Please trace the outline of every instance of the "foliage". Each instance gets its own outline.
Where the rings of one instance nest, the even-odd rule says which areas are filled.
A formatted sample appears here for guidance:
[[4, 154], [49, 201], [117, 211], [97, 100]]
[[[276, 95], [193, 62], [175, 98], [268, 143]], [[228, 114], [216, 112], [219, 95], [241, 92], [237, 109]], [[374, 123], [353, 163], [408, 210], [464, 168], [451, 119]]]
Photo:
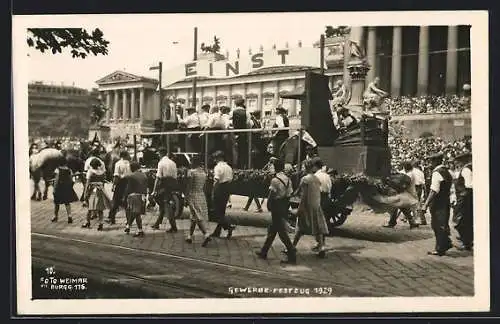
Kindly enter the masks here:
[[88, 126], [85, 119], [78, 115], [66, 115], [62, 116], [54, 117], [49, 117], [43, 120], [40, 124], [33, 127], [33, 129], [30, 129], [30, 133], [35, 134], [38, 136], [46, 137], [47, 136], [57, 137], [64, 136], [85, 137], [87, 136]]
[[101, 30], [97, 28], [90, 33], [86, 30], [82, 28], [28, 28], [28, 32], [27, 43], [29, 47], [33, 47], [37, 50], [43, 53], [49, 50], [54, 54], [61, 53], [64, 48], [71, 48], [71, 53], [73, 58], [79, 57], [84, 59], [90, 54], [97, 56], [98, 54], [107, 55], [109, 42], [102, 36], [104, 36]]
[[210, 46], [205, 46], [205, 43], [201, 43], [201, 50], [206, 53], [219, 53], [221, 48], [220, 47], [220, 39], [215, 36], [214, 35], [213, 44]]

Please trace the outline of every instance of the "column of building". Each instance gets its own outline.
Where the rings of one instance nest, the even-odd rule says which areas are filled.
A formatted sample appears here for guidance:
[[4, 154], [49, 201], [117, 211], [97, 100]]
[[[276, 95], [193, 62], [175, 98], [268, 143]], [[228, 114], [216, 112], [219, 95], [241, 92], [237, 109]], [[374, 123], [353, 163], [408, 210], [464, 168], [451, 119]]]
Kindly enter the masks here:
[[445, 88], [447, 94], [456, 94], [457, 92], [458, 52], [458, 26], [449, 26], [448, 29], [447, 54], [446, 77], [446, 81]]
[[401, 79], [402, 73], [401, 69], [402, 59], [402, 26], [393, 26], [393, 38], [392, 55], [391, 78], [391, 96], [395, 97], [400, 96], [401, 92]]
[[366, 82], [372, 82], [373, 80], [377, 75], [377, 70], [376, 63], [377, 59], [376, 54], [376, 27], [368, 27], [367, 51], [367, 56], [368, 62], [370, 66], [370, 69], [367, 76]]
[[421, 26], [419, 32], [419, 40], [418, 63], [417, 90], [418, 95], [427, 95], [429, 72], [429, 26]]

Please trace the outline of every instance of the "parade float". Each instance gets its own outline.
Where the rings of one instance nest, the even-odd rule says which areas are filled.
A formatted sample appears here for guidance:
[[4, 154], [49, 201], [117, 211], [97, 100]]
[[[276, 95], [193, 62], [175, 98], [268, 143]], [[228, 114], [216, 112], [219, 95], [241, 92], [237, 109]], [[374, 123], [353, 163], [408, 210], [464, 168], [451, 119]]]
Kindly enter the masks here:
[[[330, 90], [328, 77], [324, 75], [323, 69], [315, 69], [305, 72], [305, 87], [280, 95], [283, 99], [301, 100], [301, 127], [293, 133], [274, 154], [283, 160], [287, 166], [286, 172], [292, 181], [294, 191], [298, 188], [300, 180], [305, 173], [302, 163], [313, 154], [320, 157], [332, 179], [331, 203], [325, 212], [331, 230], [335, 227], [343, 224], [352, 211], [352, 205], [357, 201], [364, 203], [376, 212], [384, 212], [394, 208], [409, 206], [416, 203], [416, 199], [405, 192], [409, 184], [408, 178], [401, 174], [391, 174], [390, 152], [388, 144], [388, 119], [380, 104], [383, 100], [383, 91], [371, 85], [376, 91], [365, 91], [365, 77], [370, 68], [362, 49], [355, 43], [349, 41], [348, 28], [327, 30], [327, 41], [331, 49], [328, 56], [321, 50], [321, 60], [326, 60], [326, 64], [342, 66], [348, 71], [338, 89]], [[259, 168], [252, 168], [252, 161], [247, 169], [234, 169], [233, 180], [231, 184], [231, 194], [249, 197], [265, 198], [268, 194], [268, 190], [273, 174]], [[179, 217], [182, 213], [184, 202], [182, 193], [186, 170], [189, 165], [189, 158], [181, 152], [171, 154], [179, 167], [179, 189], [173, 200], [175, 212]], [[333, 117], [342, 109], [347, 110], [356, 120], [356, 127], [345, 128], [337, 126]], [[205, 165], [209, 175], [206, 190], [207, 200], [210, 204], [212, 180], [211, 161], [205, 141]], [[291, 203], [290, 222], [293, 223], [299, 198], [292, 196]], [[167, 136], [165, 143], [169, 146], [168, 135], [183, 134], [183, 131], [170, 133], [158, 132], [159, 136]], [[251, 140], [248, 141], [249, 157], [253, 151]], [[231, 130], [228, 134], [236, 132], [253, 132], [253, 130]], [[306, 140], [304, 134], [313, 139], [314, 144]], [[207, 138], [211, 135], [209, 130], [203, 134]], [[321, 48], [324, 48], [325, 40], [322, 36]], [[210, 213], [210, 219], [214, 220], [214, 215]], [[259, 132], [269, 132], [267, 128]], [[150, 174], [154, 177], [154, 169]], [[226, 151], [226, 156], [232, 154]]]

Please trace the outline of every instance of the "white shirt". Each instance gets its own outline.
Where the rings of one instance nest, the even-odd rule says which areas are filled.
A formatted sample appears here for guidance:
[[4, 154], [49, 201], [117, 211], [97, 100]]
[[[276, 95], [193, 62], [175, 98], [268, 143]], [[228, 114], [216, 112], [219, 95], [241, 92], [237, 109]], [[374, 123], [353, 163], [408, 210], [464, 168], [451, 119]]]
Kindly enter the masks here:
[[188, 116], [183, 120], [186, 125], [187, 128], [193, 128], [200, 127], [200, 120], [197, 113], [194, 113]]
[[207, 112], [203, 112], [199, 114], [199, 122], [201, 127], [205, 127], [208, 121], [209, 117], [209, 113]]
[[439, 193], [440, 189], [440, 183], [444, 180], [440, 173], [436, 171], [441, 167], [443, 167], [443, 165], [438, 165], [433, 171], [431, 179], [431, 184], [430, 189], [437, 193]]
[[472, 189], [472, 171], [468, 168], [463, 168], [460, 174], [464, 179], [464, 185], [467, 189], [468, 188]]
[[275, 125], [276, 123], [277, 128], [282, 128], [286, 127], [284, 123], [283, 117], [281, 115], [277, 115], [275, 121]]
[[415, 177], [415, 185], [425, 185], [425, 177], [424, 172], [417, 168], [413, 168], [412, 171]]
[[163, 178], [170, 177], [177, 179], [177, 167], [174, 161], [173, 161], [165, 155], [158, 163], [157, 168], [157, 172], [156, 176], [159, 178]]
[[409, 186], [406, 191], [416, 197], [417, 196], [416, 187], [416, 177], [414, 171], [416, 169], [413, 169], [407, 172], [403, 170], [402, 173], [403, 173], [410, 177], [411, 181]]
[[229, 115], [230, 114], [221, 114], [221, 118], [223, 122], [224, 128], [225, 129], [229, 129], [231, 126], [231, 119]]
[[123, 178], [132, 173], [130, 167], [130, 163], [128, 160], [120, 159], [120, 160], [116, 162], [114, 170], [114, 176], [116, 176], [123, 179]]
[[225, 183], [233, 180], [233, 170], [226, 162], [222, 161], [217, 163], [214, 169], [214, 179], [219, 183]]
[[101, 162], [101, 166], [100, 169], [105, 170], [105, 165], [103, 161], [99, 158], [95, 157], [89, 157], [85, 162], [84, 167], [84, 171], [88, 171], [90, 168], [90, 164], [93, 159], [96, 159], [100, 161]]
[[208, 128], [220, 128], [224, 129], [225, 127], [225, 121], [222, 116], [220, 112], [216, 112], [209, 115], [208, 120], [206, 126]]
[[315, 174], [315, 176], [319, 179], [320, 183], [320, 190], [322, 193], [326, 193], [330, 194], [332, 186], [332, 182], [330, 177], [327, 173], [322, 170], [318, 170]]

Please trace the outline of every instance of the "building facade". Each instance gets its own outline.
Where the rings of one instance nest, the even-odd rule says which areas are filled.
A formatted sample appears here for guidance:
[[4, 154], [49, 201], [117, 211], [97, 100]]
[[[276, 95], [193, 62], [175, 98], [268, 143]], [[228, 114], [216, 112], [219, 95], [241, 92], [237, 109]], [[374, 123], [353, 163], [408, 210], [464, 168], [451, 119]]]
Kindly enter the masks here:
[[56, 128], [61, 121], [72, 120], [78, 120], [82, 131], [90, 126], [90, 122], [92, 101], [99, 95], [97, 89], [90, 91], [86, 89], [69, 86], [48, 84], [41, 82], [33, 82], [28, 85], [28, 102], [29, 108], [28, 127], [30, 136], [39, 136], [40, 131], [41, 133], [49, 131], [43, 128]]
[[[380, 78], [380, 87], [392, 96], [408, 96], [458, 94], [461, 90], [463, 84], [470, 83], [470, 26], [382, 26], [351, 28], [350, 40], [360, 45], [370, 66], [366, 81], [371, 82], [376, 76]], [[193, 83], [190, 79], [181, 80], [162, 89], [162, 98], [173, 97], [185, 107], [199, 107], [204, 104], [234, 107], [234, 100], [244, 97], [248, 111], [260, 110], [264, 118], [273, 116], [275, 108], [281, 103], [287, 109], [291, 117], [300, 115], [300, 101], [281, 99], [280, 95], [304, 86], [305, 72], [311, 67], [293, 66], [281, 66], [262, 69], [245, 75], [224, 79], [198, 78], [196, 86], [196, 102], [193, 102]], [[111, 127], [112, 136], [121, 136], [157, 130], [154, 121], [161, 119], [161, 109], [156, 80], [134, 75], [119, 70], [96, 82], [100, 92], [106, 96], [107, 106], [111, 108], [107, 117], [107, 125]], [[327, 37], [325, 44], [325, 54], [328, 67], [325, 71], [325, 75], [329, 76], [331, 89], [338, 80], [342, 80], [346, 74], [343, 64], [338, 61], [330, 63], [328, 58], [334, 50], [334, 44], [330, 44]], [[200, 55], [198, 59], [211, 59]], [[300, 40], [297, 47], [301, 47]]]

